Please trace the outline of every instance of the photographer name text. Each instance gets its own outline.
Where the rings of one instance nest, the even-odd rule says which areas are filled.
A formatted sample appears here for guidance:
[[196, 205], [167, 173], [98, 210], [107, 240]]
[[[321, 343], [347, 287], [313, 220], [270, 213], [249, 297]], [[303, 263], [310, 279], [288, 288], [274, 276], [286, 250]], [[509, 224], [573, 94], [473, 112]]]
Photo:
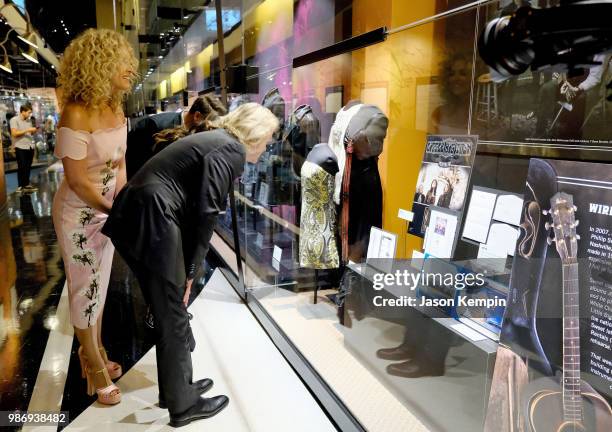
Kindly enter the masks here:
[[378, 307], [482, 307], [487, 309], [506, 306], [506, 299], [500, 298], [472, 298], [462, 295], [460, 295], [455, 298], [433, 298], [423, 297], [417, 298], [415, 297], [403, 296], [396, 298], [385, 298], [382, 296], [375, 296], [373, 299], [373, 304]]

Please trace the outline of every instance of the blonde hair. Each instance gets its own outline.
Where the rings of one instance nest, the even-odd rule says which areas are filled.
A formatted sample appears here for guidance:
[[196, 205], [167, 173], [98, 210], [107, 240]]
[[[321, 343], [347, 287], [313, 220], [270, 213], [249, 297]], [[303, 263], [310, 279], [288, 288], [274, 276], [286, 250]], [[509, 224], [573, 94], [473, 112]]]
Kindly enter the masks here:
[[268, 135], [276, 131], [279, 126], [279, 120], [270, 110], [257, 103], [246, 103], [226, 115], [208, 122], [212, 128], [223, 128], [235, 136], [245, 147], [250, 147], [258, 144]]
[[[108, 105], [113, 111], [117, 111], [128, 91], [113, 92], [111, 80], [117, 72], [120, 65], [128, 63], [136, 73], [138, 63], [134, 52], [127, 39], [120, 33], [105, 29], [88, 29], [72, 40], [66, 49], [61, 60], [59, 70], [58, 83], [62, 107], [71, 102], [83, 103], [87, 109], [97, 109]], [[131, 80], [132, 85], [137, 76], [133, 74]]]

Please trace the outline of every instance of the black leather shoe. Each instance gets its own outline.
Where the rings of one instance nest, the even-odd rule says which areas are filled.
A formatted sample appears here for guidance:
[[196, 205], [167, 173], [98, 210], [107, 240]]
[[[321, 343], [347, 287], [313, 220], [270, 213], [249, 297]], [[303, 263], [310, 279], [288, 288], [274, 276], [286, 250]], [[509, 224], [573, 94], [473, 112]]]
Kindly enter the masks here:
[[416, 378], [430, 376], [440, 376], [444, 375], [444, 368], [433, 365], [424, 366], [417, 363], [412, 360], [409, 360], [404, 362], [395, 364], [388, 365], [386, 369], [390, 375], [408, 378]]
[[[212, 380], [208, 378], [204, 378], [206, 379], [199, 380], [191, 384], [195, 387], [196, 392], [200, 395], [203, 394], [212, 388], [213, 384]], [[164, 397], [160, 393], [159, 398], [159, 402], [158, 404], [159, 408], [166, 409], [167, 407]]]
[[193, 421], [209, 418], [217, 414], [227, 406], [229, 402], [229, 398], [225, 394], [211, 398], [199, 398], [195, 405], [183, 413], [178, 415], [170, 415], [170, 425], [174, 427], [181, 427], [189, 424]]
[[404, 360], [410, 359], [413, 355], [413, 350], [405, 345], [401, 345], [396, 347], [379, 349], [376, 353], [377, 357], [382, 359], [395, 361]]

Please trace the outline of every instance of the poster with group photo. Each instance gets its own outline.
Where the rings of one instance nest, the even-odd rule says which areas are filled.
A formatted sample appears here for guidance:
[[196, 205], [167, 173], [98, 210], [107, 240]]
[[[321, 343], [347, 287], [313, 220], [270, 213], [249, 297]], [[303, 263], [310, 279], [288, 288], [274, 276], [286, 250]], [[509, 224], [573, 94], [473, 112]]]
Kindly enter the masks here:
[[412, 210], [414, 217], [409, 227], [409, 233], [423, 237], [429, 224], [430, 216], [432, 207], [439, 207], [460, 213], [463, 209], [477, 146], [477, 137], [470, 135], [461, 136], [441, 135], [429, 135], [427, 139], [423, 161], [418, 177], [413, 202]]

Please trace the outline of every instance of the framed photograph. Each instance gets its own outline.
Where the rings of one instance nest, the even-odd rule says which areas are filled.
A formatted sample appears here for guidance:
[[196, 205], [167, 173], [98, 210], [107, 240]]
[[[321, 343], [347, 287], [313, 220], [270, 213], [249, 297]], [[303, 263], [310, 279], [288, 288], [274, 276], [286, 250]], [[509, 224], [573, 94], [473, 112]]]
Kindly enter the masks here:
[[343, 103], [343, 98], [344, 90], [343, 86], [335, 86], [331, 87], [327, 87], [325, 90], [325, 113], [337, 113], [341, 110]]
[[393, 260], [395, 257], [397, 240], [397, 236], [394, 234], [375, 227], [371, 227], [370, 236], [367, 253], [367, 260], [368, 264], [379, 269], [380, 271], [390, 272], [393, 264]]
[[426, 232], [424, 250], [426, 254], [438, 258], [451, 258], [454, 250], [458, 225], [458, 214], [444, 209], [432, 208], [431, 211], [429, 224]]

